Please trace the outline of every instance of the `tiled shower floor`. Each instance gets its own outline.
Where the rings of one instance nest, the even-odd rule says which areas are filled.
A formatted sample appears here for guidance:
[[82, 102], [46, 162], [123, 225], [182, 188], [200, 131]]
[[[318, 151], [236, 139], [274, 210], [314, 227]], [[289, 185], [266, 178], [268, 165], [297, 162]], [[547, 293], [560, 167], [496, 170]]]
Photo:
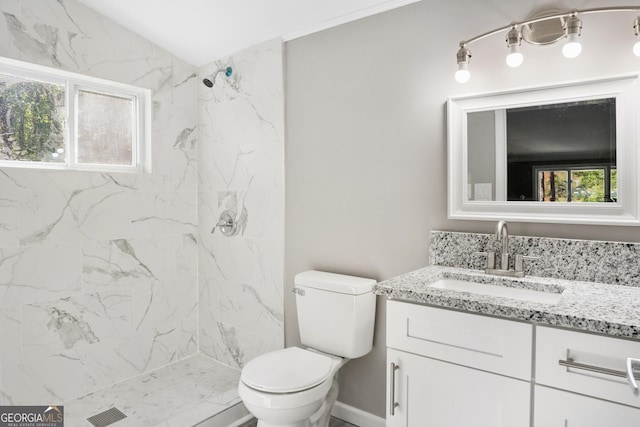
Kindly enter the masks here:
[[153, 372], [133, 378], [68, 402], [64, 403], [65, 425], [77, 427], [92, 426], [86, 419], [91, 416], [115, 406], [128, 417], [111, 425], [114, 427], [149, 427], [153, 426], [170, 427], [178, 427], [191, 426], [222, 411], [239, 402], [237, 387], [240, 372], [222, 365], [217, 362], [202, 355], [196, 355]]

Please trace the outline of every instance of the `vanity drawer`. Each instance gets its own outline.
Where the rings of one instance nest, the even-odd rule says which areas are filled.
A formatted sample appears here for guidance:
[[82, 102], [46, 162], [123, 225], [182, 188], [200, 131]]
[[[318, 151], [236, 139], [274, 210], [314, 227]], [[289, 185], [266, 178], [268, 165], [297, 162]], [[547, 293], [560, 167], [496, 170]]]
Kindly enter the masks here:
[[443, 309], [396, 301], [387, 301], [387, 346], [393, 348], [441, 360], [529, 381], [531, 377], [532, 353], [532, 325]]
[[535, 379], [536, 383], [633, 406], [640, 407], [640, 397], [635, 395], [628, 384], [626, 378], [586, 370], [579, 367], [568, 367], [561, 364], [567, 362], [625, 372], [627, 357], [640, 358], [640, 342], [578, 332], [562, 330], [546, 327], [537, 327], [536, 334], [536, 364]]
[[542, 386], [535, 385], [534, 427], [563, 427], [567, 426], [588, 427], [637, 427], [640, 423], [640, 409], [581, 395]]

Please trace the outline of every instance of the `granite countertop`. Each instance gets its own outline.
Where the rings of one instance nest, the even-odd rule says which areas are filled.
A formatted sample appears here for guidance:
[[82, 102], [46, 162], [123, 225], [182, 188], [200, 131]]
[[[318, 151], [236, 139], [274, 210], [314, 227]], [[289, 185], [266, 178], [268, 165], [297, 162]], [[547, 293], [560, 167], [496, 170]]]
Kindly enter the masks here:
[[[613, 336], [640, 340], [640, 287], [636, 287], [538, 277], [508, 278], [485, 274], [483, 271], [439, 266], [430, 266], [375, 284], [374, 294], [386, 296], [390, 299], [412, 302], [517, 320], [533, 322], [537, 324], [563, 327]], [[471, 280], [475, 282], [556, 292], [564, 289], [559, 302], [554, 304], [541, 303], [427, 287], [432, 283], [441, 279]]]

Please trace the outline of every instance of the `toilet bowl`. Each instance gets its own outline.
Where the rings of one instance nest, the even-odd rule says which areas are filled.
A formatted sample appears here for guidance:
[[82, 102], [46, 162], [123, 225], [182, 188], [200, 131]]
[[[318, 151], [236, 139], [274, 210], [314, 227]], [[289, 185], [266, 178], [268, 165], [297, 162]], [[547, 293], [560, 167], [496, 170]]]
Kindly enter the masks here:
[[239, 395], [247, 408], [258, 420], [258, 427], [323, 427], [322, 421], [326, 420], [325, 427], [330, 417], [330, 411], [337, 397], [338, 391], [337, 372], [348, 360], [309, 349], [291, 347], [262, 355], [251, 361], [244, 367], [238, 389]]
[[360, 357], [370, 352], [372, 347], [375, 310], [375, 297], [372, 292], [375, 280], [318, 271], [309, 271], [296, 275], [294, 282], [301, 343], [308, 348], [292, 347], [263, 354], [250, 361], [243, 367], [238, 388], [239, 395], [247, 408], [258, 420], [258, 427], [328, 427], [331, 410], [337, 398], [339, 389], [338, 378], [339, 369], [352, 358]]

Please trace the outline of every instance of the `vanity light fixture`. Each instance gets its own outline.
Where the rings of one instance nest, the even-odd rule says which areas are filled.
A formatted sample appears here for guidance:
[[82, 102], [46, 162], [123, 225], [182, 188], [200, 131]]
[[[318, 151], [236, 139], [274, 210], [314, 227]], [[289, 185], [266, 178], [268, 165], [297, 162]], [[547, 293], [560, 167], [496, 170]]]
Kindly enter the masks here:
[[[507, 31], [505, 40], [509, 51], [506, 57], [506, 64], [511, 67], [518, 67], [523, 63], [524, 57], [521, 51], [521, 41], [524, 40], [533, 45], [545, 45], [554, 43], [563, 39], [567, 39], [562, 49], [563, 55], [568, 58], [574, 58], [580, 55], [582, 46], [579, 40], [582, 28], [582, 22], [578, 15], [608, 12], [640, 12], [640, 6], [623, 6], [621, 7], [607, 7], [549, 13], [522, 21], [513, 23], [460, 42], [457, 54], [457, 70], [454, 78], [460, 83], [464, 83], [470, 80], [469, 60], [471, 56], [468, 46], [472, 43], [490, 36]], [[634, 21], [633, 26], [636, 37], [636, 42], [633, 48], [634, 55], [640, 57], [640, 15]]]
[[567, 40], [562, 50], [564, 56], [568, 58], [575, 58], [580, 54], [582, 50], [582, 46], [578, 38], [580, 37], [582, 26], [582, 21], [578, 18], [577, 18], [576, 14], [572, 14], [566, 22], [565, 27], [565, 32]]
[[640, 57], [640, 16], [635, 19], [634, 23], [634, 27], [635, 33], [637, 40], [633, 47], [633, 51], [636, 56]]
[[509, 48], [509, 53], [506, 57], [506, 61], [507, 65], [514, 68], [520, 66], [523, 62], [524, 58], [520, 48], [522, 37], [520, 30], [514, 25], [511, 29], [507, 34], [506, 41]]
[[465, 44], [461, 43], [457, 55], [457, 60], [458, 68], [455, 74], [455, 78], [457, 82], [462, 83], [466, 83], [470, 78], [470, 73], [468, 68], [469, 64], [469, 60], [471, 57], [471, 52], [467, 48]]

